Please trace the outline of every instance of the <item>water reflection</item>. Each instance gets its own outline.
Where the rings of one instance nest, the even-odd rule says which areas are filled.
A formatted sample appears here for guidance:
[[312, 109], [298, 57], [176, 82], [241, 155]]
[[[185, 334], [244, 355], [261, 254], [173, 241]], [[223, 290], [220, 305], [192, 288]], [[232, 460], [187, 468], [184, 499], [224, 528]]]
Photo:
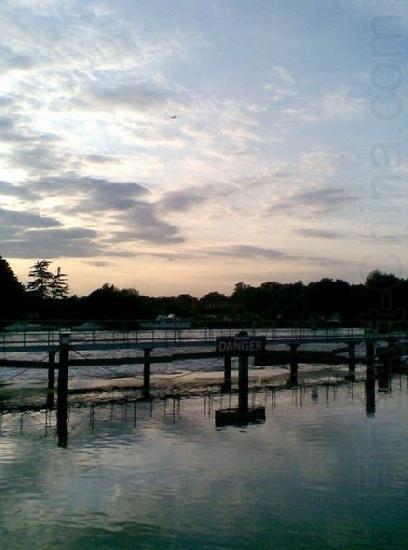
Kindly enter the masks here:
[[367, 376], [365, 384], [366, 388], [366, 413], [368, 417], [375, 415], [376, 408], [375, 385], [375, 375], [373, 369], [367, 369]]
[[388, 373], [388, 394], [382, 391], [384, 378], [369, 377], [355, 382], [322, 380], [288, 389], [285, 385], [248, 391], [249, 407], [265, 407], [266, 423], [246, 426], [215, 428], [215, 414], [219, 409], [239, 407], [238, 392], [225, 394], [213, 390], [192, 399], [170, 394], [161, 399], [144, 400], [137, 394], [116, 399], [108, 395], [70, 396], [67, 411], [68, 449], [57, 447], [60, 437], [57, 411], [44, 408], [47, 395], [31, 409], [13, 410], [11, 401], [3, 400], [0, 417], [0, 482], [2, 487], [1, 518], [3, 547], [20, 547], [25, 539], [34, 547], [60, 545], [67, 548], [96, 547], [257, 548], [404, 547], [406, 522], [408, 518], [406, 503], [408, 482], [407, 450], [408, 377]]
[[[388, 394], [392, 392], [393, 381], [398, 379], [401, 390], [403, 374], [393, 374], [397, 369], [385, 364], [376, 369], [367, 368], [365, 378], [352, 378], [347, 374], [342, 378], [333, 381], [325, 380], [301, 385], [296, 378], [296, 384], [291, 385], [292, 375], [290, 375], [286, 384], [271, 386], [264, 388], [249, 389], [247, 383], [237, 389], [230, 389], [227, 393], [223, 384], [218, 385], [218, 390], [209, 391], [202, 396], [204, 414], [209, 417], [217, 417], [216, 413], [226, 411], [241, 414], [240, 418], [234, 416], [230, 423], [225, 416], [215, 425], [245, 426], [244, 425], [265, 420], [268, 401], [273, 404], [276, 400], [277, 394], [289, 392], [292, 397], [291, 403], [301, 408], [306, 395], [310, 396], [310, 403], [319, 404], [319, 393], [323, 392], [325, 396], [325, 405], [329, 406], [336, 401], [336, 396], [339, 388], [347, 387], [349, 396], [354, 397], [354, 387], [364, 388], [364, 399], [366, 415], [370, 417], [375, 416], [377, 394]], [[67, 395], [61, 397], [55, 402], [54, 391], [48, 391], [45, 395], [45, 400], [41, 403], [41, 399], [37, 396], [31, 405], [25, 401], [21, 406], [14, 402], [10, 408], [10, 401], [3, 398], [0, 401], [0, 415], [14, 411], [25, 413], [37, 411], [45, 412], [44, 421], [48, 436], [50, 425], [49, 418], [56, 417], [55, 432], [58, 446], [67, 448], [70, 429], [69, 420], [70, 409]], [[171, 418], [174, 424], [181, 420], [181, 402], [188, 399], [179, 394], [170, 394], [159, 399], [147, 398], [135, 391], [131, 397], [127, 396], [109, 399], [110, 407], [109, 422], [113, 421], [113, 410], [117, 411], [118, 403], [122, 412], [121, 420], [125, 421], [131, 416], [136, 427], [137, 411], [142, 404], [153, 419], [153, 410], [161, 402], [163, 409], [163, 415], [167, 418]], [[104, 407], [104, 399], [97, 398], [92, 404], [93, 393], [83, 395], [81, 402], [81, 409], [89, 407], [89, 425], [94, 431], [96, 414]], [[76, 407], [75, 398], [71, 396], [69, 400], [72, 407]], [[20, 432], [23, 427], [23, 421], [21, 421]]]

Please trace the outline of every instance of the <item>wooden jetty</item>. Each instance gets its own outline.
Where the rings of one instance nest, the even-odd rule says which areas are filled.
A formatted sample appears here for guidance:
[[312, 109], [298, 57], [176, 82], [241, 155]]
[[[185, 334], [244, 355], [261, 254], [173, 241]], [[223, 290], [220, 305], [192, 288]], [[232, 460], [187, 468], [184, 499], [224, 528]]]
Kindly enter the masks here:
[[[0, 367], [48, 369], [50, 390], [53, 388], [54, 369], [60, 369], [60, 361], [56, 362], [55, 357], [60, 355], [62, 338], [69, 342], [69, 366], [76, 367], [143, 364], [145, 368], [145, 384], [150, 385], [150, 364], [187, 360], [196, 360], [220, 356], [224, 357], [225, 384], [229, 384], [231, 380], [231, 353], [217, 351], [217, 341], [234, 337], [231, 330], [202, 331], [170, 331], [170, 333], [138, 331], [127, 332], [99, 331], [81, 334], [52, 331], [37, 333], [0, 333]], [[246, 331], [246, 338], [262, 338], [265, 344], [263, 351], [255, 350], [248, 354], [254, 356], [254, 366], [278, 365], [289, 364], [292, 376], [296, 374], [300, 363], [331, 364], [348, 364], [352, 372], [357, 362], [370, 364], [379, 359], [398, 359], [405, 353], [408, 342], [408, 336], [406, 332], [383, 334], [368, 333], [361, 329], [337, 329], [330, 331], [312, 331], [292, 330], [283, 335], [272, 331]], [[339, 346], [327, 351], [309, 349], [320, 344], [327, 344]], [[104, 352], [100, 357], [86, 356], [82, 353], [96, 351]], [[364, 344], [365, 354], [356, 356], [356, 348]], [[154, 350], [172, 350], [169, 354], [154, 355]], [[49, 361], [34, 359], [40, 354], [45, 355]], [[118, 355], [122, 350], [126, 355]], [[115, 356], [107, 356], [114, 351]], [[30, 358], [26, 359], [26, 354], [30, 354]]]
[[[67, 432], [67, 402], [69, 366], [81, 367], [132, 364], [143, 364], [143, 397], [149, 400], [151, 389], [151, 364], [182, 360], [192, 360], [220, 356], [224, 358], [224, 391], [231, 391], [231, 371], [232, 357], [237, 355], [239, 366], [238, 372], [239, 402], [238, 411], [225, 410], [218, 413], [219, 424], [228, 423], [228, 417], [233, 422], [254, 417], [262, 417], [262, 411], [251, 410], [248, 406], [248, 357], [253, 355], [255, 365], [289, 365], [288, 387], [297, 387], [299, 364], [305, 363], [348, 364], [350, 377], [354, 377], [356, 362], [365, 364], [367, 369], [367, 380], [371, 381], [374, 375], [376, 362], [379, 358], [385, 365], [399, 361], [406, 350], [407, 334], [394, 332], [386, 334], [378, 334], [358, 329], [338, 329], [330, 331], [313, 331], [291, 330], [284, 334], [271, 331], [244, 331], [234, 335], [231, 330], [197, 331], [171, 331], [171, 333], [138, 331], [119, 332], [98, 331], [83, 334], [51, 331], [38, 333], [3, 333], [0, 337], [0, 367], [25, 368], [43, 368], [48, 370], [48, 390], [54, 399], [55, 369], [58, 373], [57, 399], [58, 411], [58, 431], [63, 445]], [[335, 350], [325, 351], [305, 349], [322, 344], [336, 345]], [[135, 352], [133, 356], [107, 357], [105, 353], [118, 351]], [[23, 358], [25, 354], [45, 354], [48, 361]], [[105, 352], [103, 357], [85, 357], [82, 352], [97, 351]], [[154, 350], [173, 349], [172, 354], [154, 356]], [[364, 344], [364, 355], [356, 356], [356, 347]]]

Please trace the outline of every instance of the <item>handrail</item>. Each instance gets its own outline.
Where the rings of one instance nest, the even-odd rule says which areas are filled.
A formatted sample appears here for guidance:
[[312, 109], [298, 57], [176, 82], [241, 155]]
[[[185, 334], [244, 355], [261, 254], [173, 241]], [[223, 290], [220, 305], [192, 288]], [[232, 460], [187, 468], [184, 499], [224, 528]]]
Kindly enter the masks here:
[[[113, 349], [120, 346], [131, 347], [133, 341], [135, 346], [141, 345], [149, 343], [158, 345], [163, 344], [167, 346], [175, 345], [178, 346], [193, 344], [198, 344], [207, 345], [216, 342], [217, 337], [222, 335], [223, 331], [218, 331], [214, 334], [188, 335], [183, 336], [180, 334], [171, 337], [167, 334], [161, 335], [153, 334], [149, 339], [148, 335], [142, 336], [136, 332], [134, 340], [127, 334], [118, 335], [112, 332], [102, 335], [98, 338], [90, 337], [77, 337], [71, 338], [71, 345], [98, 346], [109, 346]], [[371, 339], [376, 340], [385, 340], [392, 337], [397, 338], [408, 338], [405, 332], [386, 334], [382, 335], [361, 333], [357, 334], [353, 331], [345, 334], [319, 334], [315, 332], [314, 334], [305, 334], [295, 330], [285, 334], [274, 334], [266, 335], [268, 343], [282, 343], [294, 341], [307, 343], [320, 342], [328, 342]], [[18, 348], [24, 351], [24, 349], [37, 346], [45, 348], [57, 345], [58, 341], [53, 335], [47, 335], [47, 338], [42, 335], [29, 338], [26, 334], [19, 338], [7, 338], [3, 335], [1, 348], [5, 349], [8, 347]]]
[[[232, 336], [232, 328], [215, 329], [167, 330], [160, 331], [148, 330], [107, 330], [84, 332], [71, 331], [71, 345], [79, 344], [110, 345], [114, 347], [124, 343], [128, 345], [148, 343], [165, 344], [169, 345], [174, 344], [179, 345], [200, 342], [204, 344], [215, 342], [217, 337], [227, 335]], [[403, 330], [390, 332], [385, 334], [354, 327], [327, 328], [314, 330], [301, 327], [294, 327], [287, 329], [278, 329], [274, 328], [262, 329], [248, 329], [248, 333], [259, 336], [264, 336], [271, 342], [276, 341], [283, 342], [293, 340], [302, 342], [347, 340], [352, 339], [369, 339], [408, 338], [408, 333]], [[9, 346], [19, 347], [23, 348], [42, 345], [50, 347], [58, 344], [60, 329], [45, 331], [30, 331], [2, 332], [0, 342], [3, 349]]]

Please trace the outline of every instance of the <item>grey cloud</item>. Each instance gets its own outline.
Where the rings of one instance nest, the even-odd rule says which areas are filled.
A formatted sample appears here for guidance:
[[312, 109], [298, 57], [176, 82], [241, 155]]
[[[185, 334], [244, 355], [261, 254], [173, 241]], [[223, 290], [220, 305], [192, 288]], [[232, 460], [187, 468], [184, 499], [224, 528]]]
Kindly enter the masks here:
[[32, 68], [35, 64], [35, 59], [27, 55], [17, 53], [5, 46], [0, 46], [0, 68], [3, 72], [11, 70], [28, 70]]
[[[8, 167], [22, 168], [31, 173], [32, 177], [39, 177], [42, 173], [50, 174], [79, 168], [82, 162], [81, 156], [75, 155], [64, 149], [61, 139], [56, 134], [34, 131], [31, 126], [33, 119], [27, 115], [15, 114], [11, 115], [5, 114], [0, 114], [0, 141], [11, 145], [10, 150], [4, 149], [2, 154], [4, 164]], [[7, 97], [6, 104], [0, 104], [9, 113], [13, 107], [7, 106]]]
[[364, 241], [369, 241], [370, 245], [381, 244], [392, 244], [396, 245], [404, 243], [408, 240], [408, 234], [406, 233], [383, 234], [377, 233], [378, 234], [366, 235], [360, 235], [359, 238]]
[[45, 172], [47, 173], [51, 172], [60, 171], [68, 166], [72, 169], [74, 167], [79, 166], [80, 160], [57, 146], [59, 139], [56, 135], [45, 133], [41, 133], [33, 132], [27, 125], [23, 117], [19, 116], [0, 116], [0, 142], [9, 143], [14, 145], [13, 149], [8, 153], [3, 155], [8, 166], [13, 166], [17, 168], [23, 168], [34, 174]]
[[241, 258], [260, 258], [278, 260], [287, 259], [288, 255], [284, 252], [273, 249], [249, 245], [233, 245], [229, 247], [222, 247], [205, 249], [204, 252], [211, 255], [220, 256], [225, 256]]
[[68, 164], [72, 157], [69, 156], [58, 150], [49, 143], [44, 144], [33, 141], [31, 143], [23, 147], [14, 149], [10, 157], [10, 162], [15, 166], [21, 168], [23, 167], [32, 172], [46, 173], [55, 171]]
[[93, 257], [105, 252], [97, 243], [94, 239], [96, 232], [85, 228], [58, 228], [53, 230], [43, 229], [32, 229], [16, 233], [14, 236], [2, 240], [2, 253], [10, 257], [17, 258], [50, 257], [48, 258], [67, 257]]
[[6, 195], [24, 199], [32, 198], [32, 195], [27, 186], [20, 185], [9, 183], [11, 182], [0, 181], [0, 195]]
[[27, 130], [22, 129], [17, 123], [17, 117], [2, 115], [4, 116], [0, 116], [0, 141], [4, 142], [17, 143], [26, 142], [31, 139], [29, 135], [27, 135]]
[[318, 215], [327, 214], [357, 201], [359, 197], [350, 193], [346, 188], [322, 188], [316, 190], [296, 193], [286, 199], [275, 201], [268, 209], [268, 213], [286, 213], [290, 211], [298, 211], [302, 208], [310, 209], [314, 214]]
[[0, 228], [0, 237], [2, 245], [5, 241], [10, 239], [14, 239], [19, 232], [19, 228], [16, 226], [7, 226], [1, 225]]
[[48, 240], [53, 240], [56, 238], [62, 239], [61, 238], [73, 240], [87, 239], [91, 238], [95, 238], [97, 235], [96, 231], [86, 228], [81, 228], [76, 227], [72, 228], [48, 229], [35, 230], [35, 229], [24, 231], [24, 238], [40, 238], [43, 243], [47, 243]]
[[157, 204], [160, 209], [166, 212], [170, 212], [174, 211], [179, 212], [186, 211], [198, 204], [202, 203], [208, 199], [203, 191], [198, 191], [197, 189], [189, 188], [189, 189], [170, 191], [164, 194]]
[[133, 219], [137, 226], [133, 233], [140, 239], [151, 242], [176, 243], [184, 242], [184, 238], [178, 235], [178, 227], [158, 218], [157, 214], [153, 205], [146, 203], [139, 203], [137, 207], [133, 211], [134, 217]]
[[344, 233], [336, 231], [323, 229], [307, 228], [302, 229], [298, 229], [294, 231], [301, 235], [306, 237], [326, 239], [338, 239], [345, 238], [346, 235]]
[[54, 218], [33, 213], [0, 209], [0, 227], [1, 249], [2, 254], [16, 258], [51, 257], [70, 256], [75, 257], [94, 256], [101, 253], [102, 249], [97, 245], [95, 239], [97, 235], [95, 231], [87, 228], [63, 228], [58, 220]]
[[18, 96], [18, 95], [14, 93], [13, 95], [4, 95], [0, 97], [0, 108], [4, 108], [9, 109], [16, 104]]
[[169, 105], [186, 100], [180, 94], [174, 91], [160, 86], [158, 83], [138, 80], [134, 79], [129, 81], [129, 76], [126, 74], [126, 80], [120, 80], [124, 77], [120, 71], [114, 71], [113, 74], [108, 74], [98, 80], [94, 81], [84, 89], [77, 99], [77, 103], [89, 109], [122, 109], [146, 112]]
[[101, 178], [83, 177], [79, 177], [74, 174], [68, 174], [64, 176], [53, 178], [43, 178], [32, 182], [31, 187], [32, 191], [40, 196], [55, 196], [70, 197], [71, 205], [72, 210], [76, 212], [97, 212], [113, 210], [128, 210], [136, 206], [138, 202], [135, 198], [141, 195], [148, 194], [149, 190], [141, 184], [132, 182], [111, 182]]
[[96, 248], [93, 243], [81, 242], [61, 241], [57, 239], [50, 241], [46, 244], [36, 241], [21, 239], [22, 240], [5, 241], [2, 245], [2, 253], [8, 257], [13, 258], [18, 258], [27, 259], [46, 256], [50, 258], [67, 257], [90, 257], [98, 255], [102, 252]]
[[271, 248], [261, 247], [249, 245], [233, 245], [229, 247], [219, 247], [204, 249], [200, 251], [205, 255], [238, 258], [246, 259], [250, 258], [280, 261], [296, 261], [321, 265], [340, 265], [344, 262], [340, 260], [322, 257], [318, 257], [298, 255], [289, 254], [285, 252]]
[[21, 229], [28, 228], [41, 228], [56, 227], [61, 225], [59, 221], [55, 218], [23, 211], [6, 210], [0, 208], [0, 226], [13, 226]]
[[43, 178], [32, 182], [30, 189], [39, 196], [53, 196], [70, 197], [70, 202], [63, 210], [67, 213], [74, 213], [99, 214], [103, 212], [111, 215], [120, 212], [122, 216], [113, 218], [115, 225], [124, 227], [123, 231], [114, 231], [111, 238], [114, 243], [139, 240], [154, 243], [173, 244], [185, 241], [178, 233], [178, 227], [160, 218], [157, 205], [139, 199], [144, 195], [148, 194], [149, 190], [141, 184], [132, 182], [111, 182], [101, 178], [81, 177], [68, 174], [57, 178]]
[[90, 154], [83, 157], [86, 161], [97, 164], [103, 164], [113, 162], [117, 163], [122, 161], [117, 156], [105, 155]]
[[178, 234], [178, 227], [166, 221], [159, 218], [153, 204], [139, 202], [131, 211], [127, 212], [127, 216], [126, 223], [130, 230], [116, 232], [112, 237], [115, 242], [123, 242], [137, 240], [160, 244], [175, 244], [183, 242], [184, 238]]

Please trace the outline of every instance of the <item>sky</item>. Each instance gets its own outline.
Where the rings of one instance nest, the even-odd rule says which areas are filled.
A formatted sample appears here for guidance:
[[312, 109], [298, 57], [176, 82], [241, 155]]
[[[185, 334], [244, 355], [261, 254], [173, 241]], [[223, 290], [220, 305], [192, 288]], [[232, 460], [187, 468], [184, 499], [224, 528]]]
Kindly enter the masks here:
[[256, 285], [264, 281], [312, 281], [328, 276], [361, 283], [375, 267], [408, 277], [405, 251], [408, 238], [405, 185], [408, 172], [406, 137], [406, 73], [408, 53], [408, 4], [400, 0], [64, 0], [1, 0], [0, 11], [0, 251], [24, 283], [33, 261], [47, 258], [69, 275], [71, 293], [85, 294], [106, 282], [152, 295], [190, 293], [198, 296], [215, 289], [229, 294], [238, 281]]

